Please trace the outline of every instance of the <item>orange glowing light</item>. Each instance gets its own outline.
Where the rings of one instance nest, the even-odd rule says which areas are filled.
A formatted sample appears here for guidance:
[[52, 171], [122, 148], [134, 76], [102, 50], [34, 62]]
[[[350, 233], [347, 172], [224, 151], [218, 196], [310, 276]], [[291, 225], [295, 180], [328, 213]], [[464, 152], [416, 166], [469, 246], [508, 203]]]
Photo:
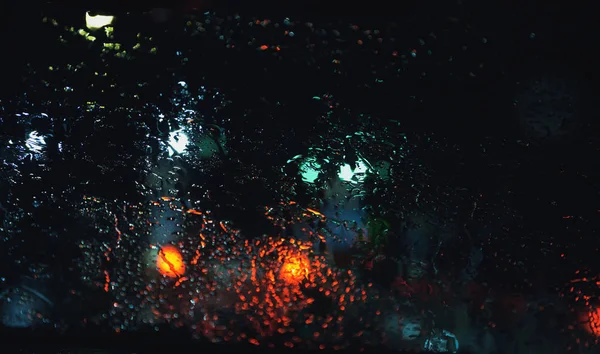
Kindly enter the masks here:
[[585, 330], [590, 334], [597, 337], [600, 337], [600, 309], [593, 308], [586, 312], [580, 313], [580, 320]]
[[308, 257], [305, 255], [290, 255], [290, 257], [285, 260], [280, 270], [279, 274], [279, 278], [287, 283], [292, 284], [298, 283], [307, 278], [309, 274], [310, 264]]
[[156, 264], [158, 270], [162, 275], [167, 277], [176, 278], [180, 277], [184, 274], [185, 270], [185, 265], [181, 254], [178, 249], [170, 245], [168, 245], [163, 247], [159, 250], [157, 259]]

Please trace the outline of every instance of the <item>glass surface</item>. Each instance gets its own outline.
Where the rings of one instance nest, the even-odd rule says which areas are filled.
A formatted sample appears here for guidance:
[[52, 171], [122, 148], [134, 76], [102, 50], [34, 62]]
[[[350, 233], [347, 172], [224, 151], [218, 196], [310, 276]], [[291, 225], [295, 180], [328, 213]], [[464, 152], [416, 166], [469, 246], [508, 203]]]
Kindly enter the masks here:
[[583, 48], [567, 40], [562, 43], [549, 26], [524, 26], [526, 15], [507, 12], [504, 24], [456, 5], [464, 14], [420, 9], [395, 19], [266, 17], [223, 12], [191, 13], [175, 10], [103, 14], [52, 7], [22, 15], [11, 27], [0, 105], [0, 323], [6, 331], [35, 330], [58, 335], [94, 333], [108, 340], [136, 332], [153, 339], [174, 335], [200, 343], [239, 344], [281, 348], [337, 349], [382, 347], [391, 350], [491, 353], [558, 353], [591, 351], [600, 335], [598, 309], [598, 127], [593, 118], [592, 80], [578, 72], [585, 56], [568, 53]]

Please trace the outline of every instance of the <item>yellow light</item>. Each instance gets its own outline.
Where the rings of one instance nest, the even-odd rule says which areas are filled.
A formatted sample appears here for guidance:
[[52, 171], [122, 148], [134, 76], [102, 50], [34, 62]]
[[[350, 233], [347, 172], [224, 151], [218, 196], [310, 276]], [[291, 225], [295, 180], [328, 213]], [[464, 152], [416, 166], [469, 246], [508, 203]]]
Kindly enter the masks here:
[[91, 30], [96, 30], [106, 26], [111, 25], [114, 19], [114, 16], [102, 15], [91, 16], [87, 11], [85, 16], [86, 22], [86, 27]]
[[178, 249], [170, 245], [168, 245], [163, 247], [159, 250], [158, 257], [156, 261], [156, 265], [158, 270], [162, 275], [167, 277], [176, 278], [182, 276], [185, 272], [185, 265], [181, 254]]

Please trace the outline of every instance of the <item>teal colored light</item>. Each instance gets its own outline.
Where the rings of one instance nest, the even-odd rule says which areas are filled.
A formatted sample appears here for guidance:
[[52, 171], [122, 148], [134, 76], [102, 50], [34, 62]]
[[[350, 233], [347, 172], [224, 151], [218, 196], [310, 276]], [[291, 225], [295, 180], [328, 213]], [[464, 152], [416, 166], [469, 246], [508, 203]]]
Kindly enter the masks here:
[[321, 165], [317, 163], [316, 158], [310, 157], [302, 161], [299, 166], [302, 178], [303, 181], [307, 183], [314, 183], [318, 177], [320, 173]]

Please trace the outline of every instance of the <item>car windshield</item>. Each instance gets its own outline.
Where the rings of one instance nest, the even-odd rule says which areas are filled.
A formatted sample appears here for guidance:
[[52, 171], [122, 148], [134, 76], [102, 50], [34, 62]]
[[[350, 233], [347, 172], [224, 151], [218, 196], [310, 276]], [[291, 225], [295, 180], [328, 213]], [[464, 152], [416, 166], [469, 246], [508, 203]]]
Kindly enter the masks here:
[[395, 17], [341, 17], [305, 14], [272, 15], [197, 7], [130, 11], [63, 8], [55, 4], [29, 10], [22, 5], [3, 22], [4, 64], [0, 95], [0, 325], [5, 332], [59, 337], [91, 333], [107, 340], [138, 334], [141, 341], [175, 337], [200, 343], [304, 350], [371, 349], [491, 353], [564, 353], [593, 349], [600, 334], [600, 312], [596, 310], [598, 290], [598, 198], [599, 124], [594, 122], [597, 72], [587, 35], [568, 26], [562, 16], [581, 19], [578, 29], [587, 26], [583, 10], [567, 15], [558, 7], [539, 12], [526, 4], [518, 11], [500, 2], [486, 9], [466, 0], [435, 8], [420, 3]]

